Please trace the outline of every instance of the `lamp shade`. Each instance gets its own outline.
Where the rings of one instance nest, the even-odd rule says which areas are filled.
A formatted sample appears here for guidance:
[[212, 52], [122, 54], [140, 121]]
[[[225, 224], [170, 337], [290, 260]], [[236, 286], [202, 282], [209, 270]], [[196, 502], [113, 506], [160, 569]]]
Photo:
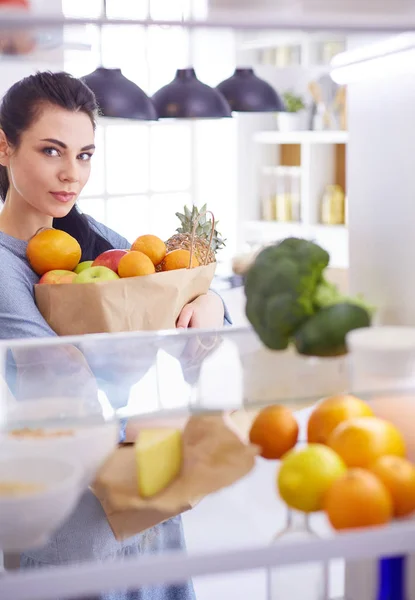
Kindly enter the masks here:
[[207, 85], [198, 80], [193, 68], [178, 69], [176, 75], [172, 82], [161, 88], [153, 95], [152, 100], [157, 112], [159, 118], [183, 118], [181, 119], [194, 118], [198, 119], [207, 118], [218, 118], [231, 117], [231, 109], [227, 101], [218, 90]]
[[106, 117], [136, 119], [139, 120], [157, 120], [157, 115], [156, 110], [150, 99], [141, 88], [127, 78], [122, 74], [121, 69], [110, 69], [99, 67], [93, 72], [81, 78], [85, 83], [95, 94], [102, 116]]
[[220, 83], [216, 88], [225, 96], [233, 112], [281, 112], [286, 110], [283, 102], [273, 87], [265, 81], [256, 76], [252, 68], [236, 68], [234, 74], [229, 78]]

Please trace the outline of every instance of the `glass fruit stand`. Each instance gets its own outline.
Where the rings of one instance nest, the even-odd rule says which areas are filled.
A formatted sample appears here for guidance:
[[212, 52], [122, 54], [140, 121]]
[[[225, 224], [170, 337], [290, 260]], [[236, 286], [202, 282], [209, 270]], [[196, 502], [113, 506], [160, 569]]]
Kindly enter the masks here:
[[[334, 533], [321, 513], [314, 514], [307, 523], [297, 511], [288, 511], [278, 499], [275, 481], [279, 461], [269, 461], [265, 477], [255, 482], [255, 470], [263, 459], [244, 456], [247, 445], [246, 434], [256, 412], [268, 404], [283, 404], [294, 410], [300, 425], [300, 443], [306, 439], [304, 426], [311, 408], [319, 398], [352, 390], [353, 356], [321, 359], [303, 357], [291, 351], [275, 352], [267, 350], [250, 328], [226, 328], [219, 331], [101, 334], [43, 340], [3, 342], [0, 348], [2, 371], [0, 480], [12, 481], [21, 486], [14, 498], [0, 492], [0, 545], [5, 552], [18, 552], [45, 543], [54, 530], [71, 514], [84, 491], [92, 484], [103, 465], [116, 450], [123, 424], [157, 427], [182, 420], [225, 419], [226, 427], [242, 447], [232, 449], [234, 461], [242, 457], [243, 467], [235, 470], [215, 489], [223, 494], [227, 484], [257, 486], [255, 510], [266, 520], [266, 531], [261, 541], [244, 545], [230, 538], [225, 549], [219, 545], [203, 552], [174, 553], [115, 561], [107, 564], [87, 564], [62, 566], [30, 572], [8, 571], [0, 578], [0, 598], [18, 600], [53, 600], [58, 589], [61, 597], [74, 598], [114, 589], [179, 581], [204, 575], [268, 570], [270, 587], [264, 586], [264, 598], [285, 598], [274, 591], [273, 580], [291, 582], [299, 576], [316, 586], [319, 592], [300, 597], [330, 598], [329, 579], [333, 574], [330, 562], [336, 559], [353, 560], [413, 552], [415, 548], [414, 522], [406, 520], [382, 527]], [[382, 404], [384, 398], [410, 402], [410, 380], [406, 377], [404, 389], [386, 391], [382, 383], [377, 390], [372, 380], [369, 390], [360, 390], [359, 397]], [[220, 429], [214, 429], [209, 442], [209, 430], [205, 431], [205, 454], [220, 452], [222, 460], [232, 448]], [[284, 578], [279, 579], [278, 570], [283, 570]], [[215, 469], [222, 469], [216, 458]]]

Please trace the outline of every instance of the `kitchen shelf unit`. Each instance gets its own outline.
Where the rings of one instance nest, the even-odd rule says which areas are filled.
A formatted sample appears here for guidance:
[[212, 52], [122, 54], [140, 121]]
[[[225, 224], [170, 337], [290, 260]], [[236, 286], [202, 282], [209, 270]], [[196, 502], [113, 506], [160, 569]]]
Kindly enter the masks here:
[[[320, 202], [327, 184], [338, 183], [345, 189], [345, 166], [348, 132], [343, 130], [303, 131], [277, 131], [277, 119], [275, 114], [264, 114], [255, 116], [239, 115], [238, 133], [242, 150], [238, 149], [240, 170], [238, 177], [239, 229], [238, 248], [241, 254], [294, 234], [313, 239], [324, 246], [330, 253], [332, 267], [348, 267], [347, 232], [345, 228], [320, 228]], [[347, 46], [348, 36], [340, 31], [321, 30], [312, 32], [297, 29], [291, 32], [277, 31], [237, 32], [237, 64], [252, 64], [257, 75], [272, 85], [280, 95], [287, 89], [303, 96], [310, 110], [312, 99], [307, 85], [312, 81], [318, 81], [322, 75], [329, 75], [331, 51], [339, 51]], [[291, 217], [295, 222], [275, 221], [264, 221], [261, 227], [261, 219], [275, 219], [275, 210], [263, 210], [262, 198], [264, 177], [279, 167], [297, 167], [300, 171], [299, 182], [297, 173], [293, 185], [296, 201], [300, 192], [299, 211], [295, 208]], [[287, 172], [281, 175], [289, 180], [294, 171]], [[249, 157], [244, 145], [254, 147]], [[282, 49], [282, 60], [277, 53]], [[328, 54], [323, 50], [328, 44]], [[289, 53], [294, 48], [294, 54]], [[311, 123], [311, 109], [309, 115]]]
[[[296, 69], [311, 71], [315, 74], [320, 72], [325, 73], [329, 72], [331, 58], [334, 53], [344, 50], [346, 45], [346, 36], [340, 33], [312, 32], [293, 30], [288, 33], [279, 31], [272, 34], [268, 32], [248, 33], [240, 34], [238, 48], [241, 57], [248, 57], [252, 64], [263, 67], [268, 67], [281, 75], [285, 71]], [[297, 79], [299, 74], [297, 70]]]
[[[250, 247], [256, 247], [292, 236], [298, 236], [315, 241], [323, 246], [330, 254], [332, 267], [348, 268], [348, 234], [347, 225], [325, 225], [320, 222], [320, 213], [321, 201], [326, 185], [337, 183], [347, 192], [345, 182], [345, 171], [346, 149], [349, 137], [347, 131], [311, 131], [283, 132], [268, 130], [254, 133], [253, 140], [257, 147], [258, 154], [256, 196], [256, 218], [245, 220], [242, 224], [242, 234], [243, 242]], [[293, 167], [300, 170], [300, 222], [290, 222], [261, 220], [261, 178], [277, 171], [280, 166]]]
[[307, 239], [318, 244], [327, 250], [330, 254], [330, 266], [334, 268], [347, 269], [348, 265], [348, 230], [346, 226], [340, 225], [335, 225], [309, 224], [290, 222], [266, 221], [256, 220], [258, 221], [246, 221], [243, 225], [243, 232], [245, 243], [250, 247], [254, 249], [261, 245], [265, 245], [280, 241], [288, 237], [298, 237]]

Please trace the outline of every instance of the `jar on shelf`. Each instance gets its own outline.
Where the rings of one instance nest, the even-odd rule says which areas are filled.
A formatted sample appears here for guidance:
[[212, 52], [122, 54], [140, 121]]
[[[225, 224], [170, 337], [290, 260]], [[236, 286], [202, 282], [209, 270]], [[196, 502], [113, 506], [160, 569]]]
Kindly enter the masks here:
[[290, 179], [287, 167], [280, 166], [276, 168], [276, 183], [275, 196], [276, 216], [276, 220], [280, 222], [289, 222], [293, 220], [292, 209], [292, 203]]
[[275, 66], [278, 68], [282, 68], [294, 66], [299, 66], [301, 63], [301, 45], [282, 45], [275, 48]]
[[268, 221], [276, 221], [275, 192], [275, 173], [273, 167], [264, 167], [261, 169], [260, 184], [260, 204], [261, 220]]
[[290, 179], [290, 189], [292, 209], [292, 220], [295, 222], [301, 222], [301, 168], [297, 166], [292, 166], [294, 167], [289, 167]]
[[321, 64], [325, 65], [329, 65], [332, 59], [338, 54], [345, 51], [346, 47], [345, 41], [338, 40], [336, 41], [327, 41], [322, 44], [320, 56], [320, 60]]
[[336, 184], [327, 185], [321, 202], [321, 215], [320, 219], [322, 224], [329, 225], [345, 225], [345, 195], [341, 186]]
[[273, 47], [268, 47], [261, 49], [259, 52], [259, 64], [264, 65], [270, 65], [274, 66], [276, 61], [276, 49]]
[[292, 222], [300, 222], [301, 212], [301, 169], [297, 166], [264, 166], [261, 170], [261, 190], [260, 194], [261, 198], [261, 219], [265, 221]]
[[278, 166], [276, 169], [276, 195], [275, 199], [276, 211], [276, 220], [282, 222], [300, 222], [301, 191], [300, 188], [301, 172], [299, 167], [291, 166]]

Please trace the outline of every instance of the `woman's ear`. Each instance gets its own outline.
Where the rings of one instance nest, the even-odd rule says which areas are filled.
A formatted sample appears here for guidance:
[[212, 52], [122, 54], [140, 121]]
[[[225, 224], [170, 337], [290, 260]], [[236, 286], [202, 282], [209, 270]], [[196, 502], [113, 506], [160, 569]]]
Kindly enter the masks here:
[[10, 148], [7, 138], [3, 130], [1, 128], [0, 131], [0, 165], [4, 166], [5, 167], [9, 166]]

